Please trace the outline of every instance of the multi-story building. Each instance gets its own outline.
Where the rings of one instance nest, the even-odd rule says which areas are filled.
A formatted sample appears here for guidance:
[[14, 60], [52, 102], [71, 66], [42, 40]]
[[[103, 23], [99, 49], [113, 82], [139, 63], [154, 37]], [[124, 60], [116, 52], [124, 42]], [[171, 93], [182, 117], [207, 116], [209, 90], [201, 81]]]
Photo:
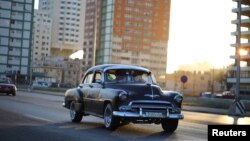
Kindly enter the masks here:
[[43, 10], [48, 12], [49, 16], [52, 20], [52, 27], [53, 31], [51, 35], [51, 56], [58, 56], [66, 58], [68, 58], [70, 54], [82, 49], [83, 47], [83, 42], [85, 11], [85, 0], [40, 0], [39, 3], [39, 10]]
[[33, 44], [33, 55], [32, 60], [35, 64], [35, 61], [41, 60], [45, 60], [45, 58], [50, 56], [51, 38], [51, 33], [52, 21], [50, 17], [49, 19], [48, 13], [47, 11], [39, 10], [35, 10], [34, 15], [34, 19], [33, 39], [34, 37]]
[[41, 82], [45, 82], [49, 84], [55, 83], [63, 85], [67, 85], [73, 87], [78, 86], [78, 85], [82, 79], [83, 73], [81, 67], [82, 69], [82, 60], [76, 59], [71, 59], [55, 58], [51, 58], [47, 57], [43, 60], [40, 60], [36, 61], [34, 67], [33, 66], [33, 71], [34, 83]]
[[[210, 69], [212, 70], [201, 72], [203, 71], [182, 71], [180, 70], [175, 72], [171, 74], [167, 74], [166, 79], [167, 77], [166, 84], [166, 89], [170, 90], [179, 91], [185, 95], [194, 96], [200, 96], [200, 93], [203, 92], [209, 91], [215, 93], [221, 93], [221, 92], [226, 90], [225, 80], [226, 76], [225, 77], [226, 71], [226, 69]], [[184, 74], [188, 79], [186, 83], [182, 83], [181, 78]]]
[[[241, 26], [234, 32], [232, 32], [232, 35], [236, 37], [240, 37], [235, 41], [237, 42], [231, 45], [231, 46], [235, 47], [235, 50], [239, 49], [244, 51], [247, 54], [241, 54], [240, 59], [243, 63], [244, 61], [246, 65], [247, 66], [241, 67], [240, 76], [240, 94], [246, 94], [250, 95], [250, 35], [250, 1], [248, 0], [232, 0], [237, 3], [238, 6], [231, 11], [233, 12], [240, 15], [236, 19], [232, 21], [233, 24]], [[231, 89], [234, 90], [236, 86], [236, 65], [234, 65], [230, 67], [229, 66], [227, 84], [228, 82], [230, 86], [231, 84]], [[232, 58], [237, 58], [234, 56], [232, 56]]]
[[14, 75], [21, 79], [27, 79], [29, 73], [30, 65], [31, 44], [32, 42], [32, 28], [34, 0], [14, 0], [8, 1], [4, 0], [0, 0], [0, 75], [4, 76], [5, 75], [13, 76]]
[[89, 68], [94, 65], [95, 65], [95, 51], [96, 43], [98, 43], [99, 39], [99, 33], [98, 31], [100, 27], [99, 25], [100, 21], [100, 9], [101, 1], [99, 0], [86, 0], [86, 8], [85, 19], [84, 38], [84, 44], [83, 51], [84, 53], [83, 58], [83, 62], [84, 68], [85, 70]]
[[[85, 30], [85, 37], [90, 34], [95, 41], [92, 46], [92, 51], [96, 52], [95, 60], [95, 64], [117, 63], [139, 65], [151, 69], [155, 75], [157, 80], [164, 85], [165, 79], [159, 79], [163, 76], [165, 76], [166, 72], [167, 45], [168, 41], [170, 10], [170, 0], [103, 0], [98, 6], [98, 2], [94, 2], [97, 4], [91, 9], [87, 9], [86, 16], [95, 16], [96, 18], [92, 23], [93, 30]], [[83, 46], [85, 50], [89, 50], [91, 46], [88, 44]], [[85, 57], [84, 58], [89, 58], [85, 61], [92, 63], [88, 60], [93, 56]], [[93, 0], [87, 0], [87, 4], [93, 2]], [[97, 9], [95, 13], [93, 9]], [[94, 30], [96, 34], [92, 34]], [[90, 26], [86, 26], [88, 29]], [[98, 21], [98, 16], [100, 17]]]

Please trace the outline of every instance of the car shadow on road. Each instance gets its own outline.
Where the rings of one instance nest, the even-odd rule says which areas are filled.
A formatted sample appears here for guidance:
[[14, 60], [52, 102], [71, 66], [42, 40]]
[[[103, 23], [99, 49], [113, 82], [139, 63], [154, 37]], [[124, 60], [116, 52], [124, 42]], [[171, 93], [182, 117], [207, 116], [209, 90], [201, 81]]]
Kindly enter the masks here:
[[[0, 96], [10, 96], [10, 95], [8, 95], [4, 93], [0, 93]], [[12, 95], [11, 96], [12, 96]]]
[[10, 141], [17, 141], [15, 140], [24, 141], [28, 140], [45, 141], [43, 140], [50, 141], [80, 141], [84, 140], [93, 141], [91, 140], [97, 141], [101, 140], [102, 141], [108, 141], [141, 140], [145, 141], [146, 140], [166, 140], [171, 137], [171, 138], [175, 138], [176, 133], [170, 134], [163, 132], [158, 132], [153, 129], [149, 129], [141, 128], [136, 125], [131, 124], [123, 126], [113, 131], [107, 130], [102, 123], [95, 122], [89, 121], [83, 121], [85, 122], [77, 123], [66, 122], [58, 123], [47, 123], [19, 125], [3, 126], [0, 127], [0, 135], [2, 139], [7, 139]]
[[66, 129], [74, 131], [77, 131], [84, 135], [88, 137], [92, 136], [94, 139], [99, 140], [99, 139], [104, 140], [166, 140], [171, 137], [171, 138], [175, 138], [177, 133], [167, 133], [162, 131], [162, 129], [159, 129], [157, 125], [151, 126], [153, 125], [147, 125], [153, 127], [153, 128], [144, 127], [144, 126], [136, 124], [128, 124], [120, 126], [120, 127], [113, 131], [109, 130], [107, 130], [104, 126], [102, 122], [90, 121], [83, 121], [80, 123], [73, 123], [69, 122], [54, 124], [57, 126], [61, 129]]

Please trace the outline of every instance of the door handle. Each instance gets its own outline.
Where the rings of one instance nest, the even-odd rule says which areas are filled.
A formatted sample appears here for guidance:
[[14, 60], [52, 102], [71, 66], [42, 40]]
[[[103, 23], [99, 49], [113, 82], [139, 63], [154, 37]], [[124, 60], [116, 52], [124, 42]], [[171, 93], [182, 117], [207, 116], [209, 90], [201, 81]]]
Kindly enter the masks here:
[[90, 88], [93, 88], [93, 85], [89, 85]]

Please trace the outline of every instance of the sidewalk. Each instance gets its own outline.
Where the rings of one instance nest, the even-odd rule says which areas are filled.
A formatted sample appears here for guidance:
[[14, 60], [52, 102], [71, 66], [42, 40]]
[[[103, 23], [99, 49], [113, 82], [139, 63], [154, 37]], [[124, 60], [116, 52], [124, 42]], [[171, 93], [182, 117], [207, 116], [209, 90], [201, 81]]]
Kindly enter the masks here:
[[[185, 111], [190, 111], [197, 112], [208, 113], [217, 114], [228, 115], [228, 111], [229, 111], [228, 109], [224, 109], [214, 108], [205, 107], [189, 106], [184, 106], [181, 108]], [[246, 116], [249, 117], [250, 117], [250, 112], [246, 112]]]
[[[185, 111], [200, 112], [205, 113], [220, 114], [224, 115], [228, 115], [228, 109], [223, 109], [215, 108], [205, 107], [191, 106], [187, 106], [185, 105], [181, 108]], [[51, 95], [64, 96], [64, 92], [53, 92], [49, 91], [37, 90], [32, 90], [31, 92], [39, 93], [49, 95]], [[18, 89], [19, 91], [23, 91], [30, 92], [27, 89]], [[249, 117], [250, 117], [250, 112], [246, 112], [246, 116]]]

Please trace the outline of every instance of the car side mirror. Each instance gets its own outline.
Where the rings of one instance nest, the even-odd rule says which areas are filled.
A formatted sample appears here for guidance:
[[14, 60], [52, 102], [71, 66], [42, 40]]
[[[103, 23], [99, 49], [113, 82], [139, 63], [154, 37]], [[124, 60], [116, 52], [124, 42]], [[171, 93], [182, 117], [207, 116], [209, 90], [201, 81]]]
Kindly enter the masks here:
[[102, 85], [103, 89], [104, 87], [104, 83], [101, 79], [97, 79], [96, 81], [95, 79], [95, 82], [101, 85]]
[[83, 84], [81, 84], [77, 87], [82, 88], [83, 88]]
[[102, 80], [100, 79], [96, 79], [95, 82], [99, 84], [103, 84]]

